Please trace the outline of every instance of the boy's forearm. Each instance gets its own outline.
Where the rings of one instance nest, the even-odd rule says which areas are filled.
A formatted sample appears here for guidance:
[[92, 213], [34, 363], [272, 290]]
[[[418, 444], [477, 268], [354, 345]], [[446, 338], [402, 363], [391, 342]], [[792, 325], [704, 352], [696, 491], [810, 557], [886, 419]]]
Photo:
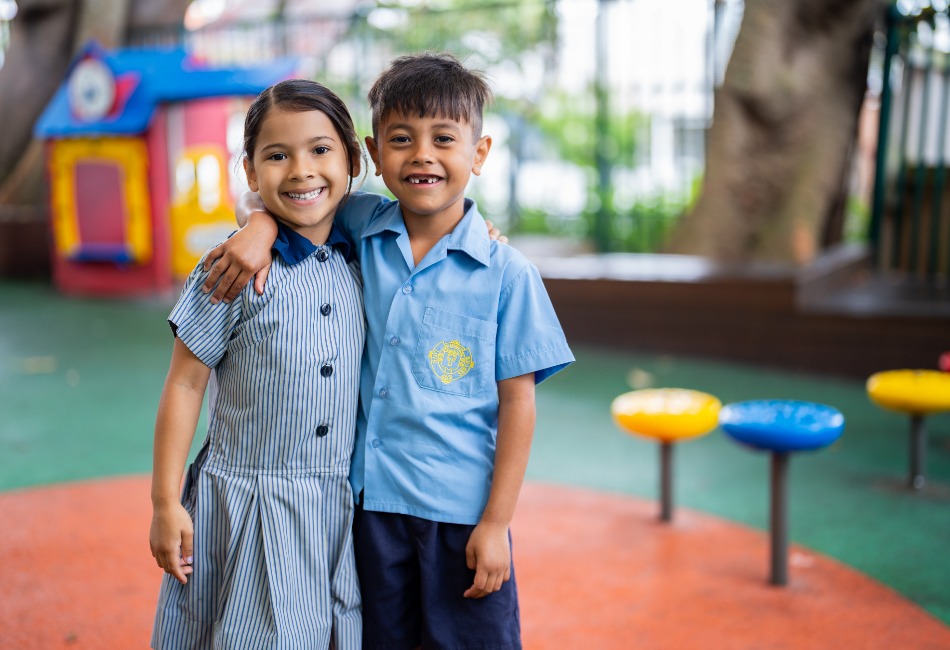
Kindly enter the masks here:
[[[238, 225], [242, 227], [246, 225], [252, 218], [257, 219], [265, 218], [274, 223], [273, 217], [268, 213], [266, 208], [258, 193], [249, 191], [241, 194], [238, 198], [235, 204], [235, 217]], [[275, 229], [276, 231], [276, 224], [274, 224]]]
[[480, 522], [508, 526], [513, 518], [529, 458], [535, 422], [534, 377], [532, 373], [499, 382], [499, 417], [494, 470], [489, 498]]

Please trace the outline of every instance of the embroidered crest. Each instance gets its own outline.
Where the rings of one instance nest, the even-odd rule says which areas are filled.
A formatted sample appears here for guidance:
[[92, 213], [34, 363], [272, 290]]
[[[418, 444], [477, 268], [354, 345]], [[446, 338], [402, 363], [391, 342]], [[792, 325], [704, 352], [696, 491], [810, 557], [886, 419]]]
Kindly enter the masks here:
[[428, 354], [429, 364], [433, 371], [443, 384], [448, 384], [466, 375], [474, 365], [473, 357], [469, 349], [461, 345], [458, 340], [452, 340], [448, 342], [440, 341]]

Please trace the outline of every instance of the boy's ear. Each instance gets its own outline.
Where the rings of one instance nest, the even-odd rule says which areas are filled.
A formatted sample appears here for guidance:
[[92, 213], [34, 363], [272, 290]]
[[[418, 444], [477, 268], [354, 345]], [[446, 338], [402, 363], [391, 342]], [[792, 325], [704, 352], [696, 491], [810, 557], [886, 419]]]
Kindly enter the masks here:
[[480, 138], [475, 144], [475, 154], [473, 162], [472, 173], [477, 176], [480, 175], [481, 169], [488, 155], [492, 143], [491, 136], [485, 135]]
[[243, 164], [249, 188], [252, 192], [258, 192], [259, 190], [256, 173], [254, 169], [253, 165], [246, 155], [243, 160]]
[[375, 139], [371, 136], [366, 136], [365, 141], [368, 152], [375, 166], [375, 175], [380, 177], [381, 173], [378, 148]]

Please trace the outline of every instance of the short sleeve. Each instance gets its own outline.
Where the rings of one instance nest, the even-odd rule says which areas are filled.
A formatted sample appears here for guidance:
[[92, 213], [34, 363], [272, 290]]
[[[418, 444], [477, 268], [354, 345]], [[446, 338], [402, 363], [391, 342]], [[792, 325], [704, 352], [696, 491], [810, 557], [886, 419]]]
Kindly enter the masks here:
[[353, 242], [358, 242], [380, 206], [391, 201], [386, 197], [374, 193], [360, 192], [354, 192], [338, 207], [335, 217], [335, 222]]
[[216, 304], [211, 304], [210, 295], [202, 292], [201, 287], [209, 272], [204, 271], [200, 262], [187, 280], [176, 304], [168, 317], [168, 321], [174, 333], [199, 360], [212, 369], [221, 361], [231, 336], [241, 317], [242, 303], [241, 297], [228, 303], [220, 302]]
[[538, 271], [531, 263], [527, 264], [503, 290], [500, 301], [496, 349], [496, 380], [502, 380], [534, 372], [537, 384], [570, 365], [574, 359]]

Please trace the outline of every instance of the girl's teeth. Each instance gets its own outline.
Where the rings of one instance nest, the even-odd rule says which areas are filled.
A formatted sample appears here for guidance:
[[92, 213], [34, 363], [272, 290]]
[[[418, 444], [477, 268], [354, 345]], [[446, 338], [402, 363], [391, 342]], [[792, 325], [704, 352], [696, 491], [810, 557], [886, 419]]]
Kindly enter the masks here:
[[311, 200], [317, 198], [322, 192], [322, 190], [315, 190], [303, 194], [299, 193], [295, 193], [289, 192], [287, 194], [289, 198], [296, 200]]

